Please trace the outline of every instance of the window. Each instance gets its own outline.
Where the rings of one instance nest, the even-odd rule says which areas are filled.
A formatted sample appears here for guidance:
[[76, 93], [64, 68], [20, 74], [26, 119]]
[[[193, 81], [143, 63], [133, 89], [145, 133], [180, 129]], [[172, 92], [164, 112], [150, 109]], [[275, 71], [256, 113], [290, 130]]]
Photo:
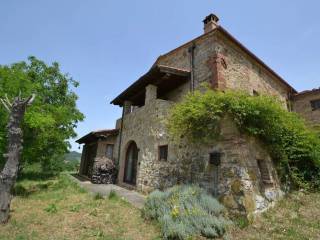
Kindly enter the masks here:
[[112, 144], [107, 144], [106, 149], [106, 157], [110, 159], [113, 159], [113, 151], [114, 145]]
[[221, 163], [221, 153], [216, 151], [215, 152], [211, 152], [209, 155], [209, 163], [214, 165], [215, 166], [219, 166]]
[[164, 146], [159, 146], [159, 160], [162, 161], [167, 161], [168, 153], [168, 145], [162, 145]]
[[266, 162], [263, 160], [258, 159], [257, 162], [261, 177], [262, 182], [268, 184], [272, 183], [272, 182], [268, 168]]
[[318, 100], [314, 100], [310, 102], [311, 104], [312, 109], [313, 111], [319, 109], [320, 109], [320, 99], [316, 99]]

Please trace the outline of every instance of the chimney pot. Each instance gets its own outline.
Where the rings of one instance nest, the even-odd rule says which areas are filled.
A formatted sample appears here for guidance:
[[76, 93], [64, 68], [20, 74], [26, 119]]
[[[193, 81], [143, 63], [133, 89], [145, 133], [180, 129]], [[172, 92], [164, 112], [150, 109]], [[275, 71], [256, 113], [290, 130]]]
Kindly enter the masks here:
[[211, 14], [209, 15], [203, 20], [204, 26], [204, 32], [207, 33], [213, 30], [218, 26], [219, 19], [215, 14]]

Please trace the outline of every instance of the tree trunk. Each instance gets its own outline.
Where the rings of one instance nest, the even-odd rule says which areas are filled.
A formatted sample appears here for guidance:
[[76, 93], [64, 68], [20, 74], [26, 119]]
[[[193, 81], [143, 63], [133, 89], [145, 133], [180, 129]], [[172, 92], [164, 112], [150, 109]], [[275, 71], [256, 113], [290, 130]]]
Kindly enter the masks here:
[[11, 193], [16, 181], [19, 169], [19, 165], [20, 157], [22, 149], [23, 135], [20, 125], [25, 113], [26, 107], [32, 103], [34, 96], [22, 101], [19, 97], [15, 98], [14, 102], [10, 105], [9, 101], [5, 102], [2, 99], [2, 102], [10, 114], [9, 121], [8, 126], [7, 124], [8, 132], [7, 137], [8, 141], [7, 154], [5, 154], [6, 163], [0, 175], [0, 223], [6, 223], [9, 218], [10, 205], [12, 197]]

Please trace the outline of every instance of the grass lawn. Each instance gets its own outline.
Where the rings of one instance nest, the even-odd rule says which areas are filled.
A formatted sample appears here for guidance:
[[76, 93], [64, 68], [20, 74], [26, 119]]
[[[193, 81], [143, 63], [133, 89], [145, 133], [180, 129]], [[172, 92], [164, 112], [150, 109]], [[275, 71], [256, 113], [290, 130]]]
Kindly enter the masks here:
[[[7, 225], [0, 225], [0, 240], [24, 240], [28, 239], [45, 240], [81, 239], [130, 240], [161, 239], [159, 227], [153, 222], [147, 222], [142, 219], [140, 211], [118, 197], [103, 199], [98, 196], [92, 196], [81, 189], [64, 174], [59, 177], [52, 177], [48, 180], [42, 180], [32, 175], [18, 182], [15, 192], [17, 196], [13, 199], [12, 206], [11, 219]], [[300, 192], [291, 194], [277, 204], [275, 208], [271, 209], [257, 218], [254, 224], [244, 228], [232, 227], [228, 234], [230, 239], [240, 240], [261, 239], [286, 239], [291, 240], [320, 239], [320, 193], [311, 193], [305, 194]]]
[[98, 239], [111, 240], [130, 239], [134, 240], [155, 239], [160, 239], [160, 232], [158, 227], [151, 223], [145, 222], [141, 217], [140, 211], [134, 208], [126, 202], [115, 195], [110, 199], [102, 199], [98, 196], [94, 197], [82, 190], [74, 183], [69, 180], [67, 176], [61, 175], [60, 177], [45, 181], [33, 180], [24, 180], [19, 182], [16, 188], [17, 196], [13, 199], [12, 206], [11, 218], [8, 224], [4, 226], [0, 226], [0, 240], [20, 240], [31, 239], [42, 240], [84, 239]]

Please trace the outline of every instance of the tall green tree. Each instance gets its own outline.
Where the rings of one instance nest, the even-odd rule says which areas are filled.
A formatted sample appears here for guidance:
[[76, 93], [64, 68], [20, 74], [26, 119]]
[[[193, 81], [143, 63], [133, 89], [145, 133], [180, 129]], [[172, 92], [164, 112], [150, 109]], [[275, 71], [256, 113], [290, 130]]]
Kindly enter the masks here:
[[[79, 111], [76, 105], [77, 95], [72, 91], [80, 84], [68, 75], [61, 72], [59, 64], [55, 62], [49, 65], [34, 57], [29, 57], [28, 61], [24, 61], [8, 65], [0, 65], [0, 97], [7, 93], [9, 98], [13, 98], [21, 92], [26, 96], [30, 95], [34, 93], [38, 96], [26, 114], [22, 123], [22, 127], [24, 134], [24, 147], [21, 160], [22, 166], [36, 162], [40, 162], [44, 169], [53, 169], [63, 160], [62, 156], [67, 152], [70, 145], [68, 139], [75, 137], [76, 134], [74, 130], [78, 123], [84, 119], [84, 115]], [[5, 151], [6, 145], [6, 124], [8, 120], [8, 114], [4, 109], [0, 109], [0, 167], [4, 165], [4, 159], [2, 155]]]

